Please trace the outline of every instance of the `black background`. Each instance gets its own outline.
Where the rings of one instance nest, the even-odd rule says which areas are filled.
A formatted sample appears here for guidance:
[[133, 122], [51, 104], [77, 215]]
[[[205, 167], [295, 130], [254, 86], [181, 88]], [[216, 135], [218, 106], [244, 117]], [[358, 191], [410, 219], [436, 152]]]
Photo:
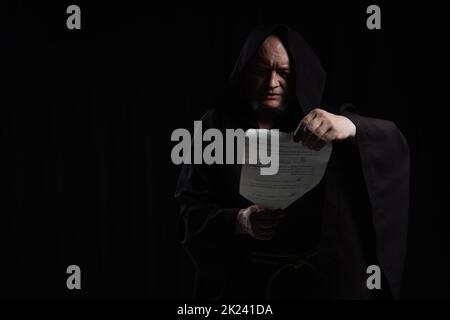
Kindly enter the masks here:
[[[443, 114], [447, 101], [436, 99], [437, 93], [447, 93], [436, 84], [446, 84], [439, 44], [445, 40], [437, 13], [443, 9], [434, 5], [392, 4], [379, 3], [382, 14], [382, 30], [367, 30], [366, 25], [368, 3], [314, 3], [303, 1], [243, 7], [239, 5], [181, 6], [171, 2], [164, 6], [132, 4], [128, 1], [121, 4], [87, 4], [82, 3], [36, 4], [14, 3], [1, 5], [0, 15], [1, 85], [0, 94], [1, 181], [0, 226], [0, 298], [190, 298], [194, 270], [179, 244], [178, 210], [173, 194], [179, 169], [170, 160], [172, 130], [181, 127], [190, 128], [224, 87], [239, 49], [252, 25], [270, 22], [287, 23], [299, 31], [319, 55], [328, 74], [326, 101], [332, 103], [353, 102], [364, 115], [394, 120], [410, 143], [412, 162], [411, 207], [408, 250], [403, 298], [450, 298], [450, 241], [445, 168], [448, 156], [444, 154], [448, 133]], [[82, 272], [82, 291], [69, 291], [66, 287], [66, 267], [72, 264], [80, 265]], [[68, 30], [66, 8], [70, 4], [81, 6], [81, 30]]]

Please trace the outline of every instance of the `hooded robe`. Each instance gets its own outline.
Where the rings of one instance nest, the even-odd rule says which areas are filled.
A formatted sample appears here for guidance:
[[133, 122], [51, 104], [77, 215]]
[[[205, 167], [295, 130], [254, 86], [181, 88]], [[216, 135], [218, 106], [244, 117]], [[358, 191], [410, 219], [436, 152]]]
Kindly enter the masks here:
[[[409, 197], [409, 150], [406, 140], [393, 122], [359, 115], [353, 105], [345, 104], [339, 107], [322, 105], [325, 80], [325, 73], [318, 58], [302, 37], [295, 31], [284, 25], [265, 25], [253, 30], [244, 44], [230, 78], [229, 91], [201, 118], [203, 130], [214, 127], [225, 133], [225, 129], [259, 128], [251, 107], [242, 94], [244, 73], [248, 64], [266, 37], [273, 34], [279, 37], [287, 50], [294, 76], [293, 83], [295, 94], [285, 111], [275, 116], [273, 127], [291, 133], [308, 112], [317, 107], [348, 117], [356, 125], [356, 139], [333, 142], [333, 150], [323, 178], [319, 184], [284, 210], [285, 216], [271, 240], [259, 240], [236, 232], [237, 212], [253, 204], [239, 194], [240, 165], [220, 164], [184, 164], [179, 178], [175, 195], [181, 209], [180, 219], [183, 230], [182, 245], [196, 266], [195, 298], [218, 298], [369, 299], [380, 297], [399, 297], [406, 249]], [[369, 290], [367, 284], [369, 265], [379, 265], [382, 278], [381, 289]]]

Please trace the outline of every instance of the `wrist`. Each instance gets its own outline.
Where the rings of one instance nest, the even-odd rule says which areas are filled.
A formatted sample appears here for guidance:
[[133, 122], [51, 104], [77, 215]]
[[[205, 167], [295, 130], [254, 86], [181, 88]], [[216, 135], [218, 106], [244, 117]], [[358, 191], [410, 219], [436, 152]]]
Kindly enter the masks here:
[[246, 214], [245, 209], [240, 209], [242, 210], [239, 210], [236, 221], [236, 233], [239, 234], [249, 234], [250, 232], [250, 228], [248, 218]]
[[344, 117], [347, 123], [348, 131], [347, 139], [349, 139], [353, 141], [356, 137], [356, 127], [354, 123], [347, 117], [345, 116], [341, 116]]

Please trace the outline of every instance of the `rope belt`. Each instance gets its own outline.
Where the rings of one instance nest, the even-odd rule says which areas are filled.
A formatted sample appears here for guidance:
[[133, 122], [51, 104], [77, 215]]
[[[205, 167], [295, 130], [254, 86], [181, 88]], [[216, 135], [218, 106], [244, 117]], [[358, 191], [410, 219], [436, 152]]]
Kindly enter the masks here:
[[273, 274], [269, 279], [265, 289], [265, 297], [270, 300], [271, 294], [272, 285], [276, 279], [281, 273], [287, 269], [291, 268], [295, 270], [299, 270], [303, 268], [307, 268], [319, 277], [321, 276], [321, 274], [315, 265], [314, 260], [318, 253], [317, 247], [315, 249], [303, 255], [287, 254], [270, 253], [253, 251], [249, 253], [248, 260], [249, 262], [254, 263], [270, 265], [277, 267]]

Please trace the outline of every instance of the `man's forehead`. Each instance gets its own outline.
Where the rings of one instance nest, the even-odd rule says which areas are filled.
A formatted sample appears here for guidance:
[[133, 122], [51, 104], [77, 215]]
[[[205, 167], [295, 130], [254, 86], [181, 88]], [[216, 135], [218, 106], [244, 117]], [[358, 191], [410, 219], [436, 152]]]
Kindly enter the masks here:
[[287, 51], [285, 47], [281, 41], [277, 36], [272, 35], [267, 37], [258, 49], [256, 56], [258, 62], [270, 62], [275, 59], [276, 59], [279, 64], [289, 65], [289, 57]]

